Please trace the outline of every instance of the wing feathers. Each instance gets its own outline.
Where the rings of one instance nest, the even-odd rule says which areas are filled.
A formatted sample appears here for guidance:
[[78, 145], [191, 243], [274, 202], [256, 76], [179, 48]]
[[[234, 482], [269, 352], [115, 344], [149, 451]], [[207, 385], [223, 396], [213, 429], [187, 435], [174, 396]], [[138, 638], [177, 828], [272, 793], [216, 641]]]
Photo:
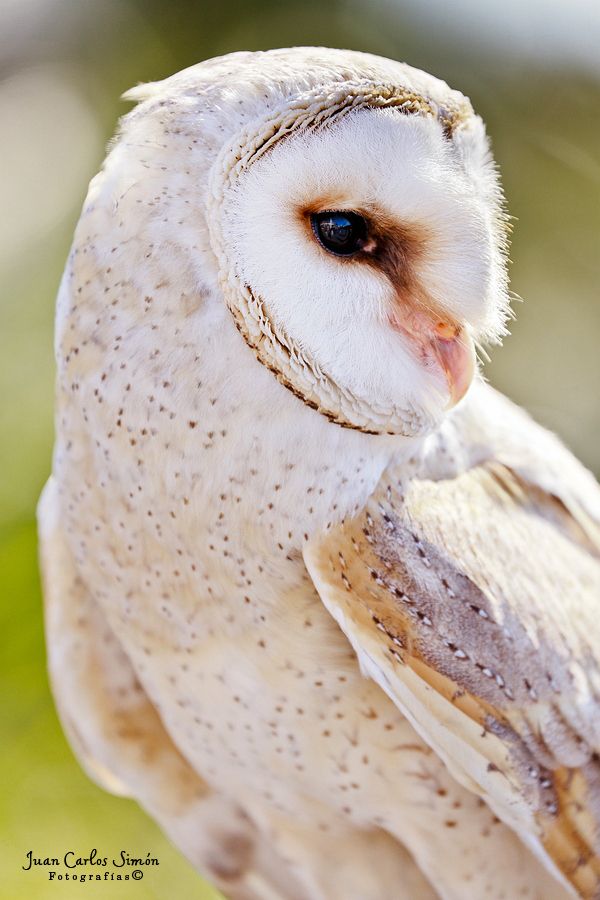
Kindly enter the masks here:
[[565, 504], [494, 460], [445, 481], [415, 480], [404, 486], [396, 473], [388, 472], [362, 514], [307, 544], [304, 558], [325, 604], [337, 618], [367, 669], [442, 757], [459, 780], [478, 794], [586, 898], [600, 895], [599, 837], [600, 771], [597, 758], [600, 706], [597, 690], [600, 656], [600, 568], [594, 523], [583, 510], [575, 518]]

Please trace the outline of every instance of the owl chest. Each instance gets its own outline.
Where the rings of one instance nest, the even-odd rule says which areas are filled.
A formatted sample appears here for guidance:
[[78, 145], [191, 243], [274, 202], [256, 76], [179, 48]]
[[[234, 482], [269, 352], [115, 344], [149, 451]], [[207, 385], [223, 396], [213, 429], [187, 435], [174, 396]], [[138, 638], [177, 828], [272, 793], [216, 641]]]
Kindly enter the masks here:
[[[288, 550], [275, 562], [270, 555], [238, 555], [233, 534], [214, 554], [207, 539], [194, 555], [196, 572], [184, 574], [190, 559], [175, 552], [161, 563], [154, 554], [135, 568], [144, 571], [128, 579], [114, 556], [114, 574], [119, 571], [125, 593], [113, 590], [103, 595], [99, 580], [95, 581], [96, 593], [140, 680], [178, 746], [200, 774], [221, 789], [225, 783], [252, 806], [259, 799], [286, 812], [298, 811], [298, 796], [317, 785], [338, 809], [351, 806], [351, 794], [366, 791], [374, 776], [372, 751], [366, 764], [364, 747], [391, 744], [403, 727], [400, 715], [376, 686], [362, 678], [350, 645], [319, 599], [299, 555]], [[223, 547], [233, 546], [224, 557]]]
[[340, 809], [349, 803], [347, 794], [372, 781], [361, 747], [391, 743], [402, 719], [381, 691], [360, 675], [353, 650], [320, 601], [301, 556], [302, 535], [312, 511], [319, 514], [326, 494], [311, 480], [304, 486], [306, 508], [287, 504], [287, 517], [279, 503], [286, 471], [273, 466], [251, 477], [273, 480], [271, 494], [264, 490], [260, 506], [236, 483], [237, 471], [196, 482], [189, 479], [174, 491], [138, 492], [134, 483], [112, 495], [112, 500], [95, 513], [80, 506], [80, 571], [126, 651], [139, 678], [178, 746], [203, 777], [217, 785], [230, 784], [240, 796], [246, 793], [287, 810], [297, 810], [297, 797], [316, 781]]
[[310, 794], [339, 812], [362, 815], [374, 798], [386, 792], [381, 773], [386, 771], [385, 761], [398, 745], [413, 739], [408, 724], [377, 686], [361, 676], [353, 650], [302, 573], [296, 571], [280, 581], [277, 603], [265, 602], [272, 591], [257, 579], [242, 596], [231, 579], [231, 601], [222, 608], [205, 609], [203, 615], [194, 621], [195, 635], [190, 631], [168, 648], [162, 659], [160, 649], [165, 627], [160, 623], [161, 636], [150, 655], [135, 642], [130, 652], [137, 670], [177, 745], [203, 777], [221, 791], [224, 785], [251, 809], [261, 806], [313, 821], [315, 810], [298, 798]]

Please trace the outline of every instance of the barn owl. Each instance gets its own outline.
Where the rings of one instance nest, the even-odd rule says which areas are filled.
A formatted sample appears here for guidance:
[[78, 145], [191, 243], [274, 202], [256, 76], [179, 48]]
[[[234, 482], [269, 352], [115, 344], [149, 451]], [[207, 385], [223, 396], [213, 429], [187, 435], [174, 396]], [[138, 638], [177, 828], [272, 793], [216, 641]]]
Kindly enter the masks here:
[[197, 868], [234, 900], [468, 900], [599, 896], [600, 710], [599, 532], [600, 490], [557, 439], [482, 381], [476, 359], [476, 345], [500, 341], [507, 322], [506, 216], [483, 124], [463, 95], [410, 66], [356, 52], [298, 48], [224, 56], [127, 94], [137, 105], [125, 118], [100, 174], [91, 183], [59, 293], [57, 317], [57, 433], [53, 470], [39, 509], [49, 669], [63, 728], [87, 773], [108, 790], [136, 798]]

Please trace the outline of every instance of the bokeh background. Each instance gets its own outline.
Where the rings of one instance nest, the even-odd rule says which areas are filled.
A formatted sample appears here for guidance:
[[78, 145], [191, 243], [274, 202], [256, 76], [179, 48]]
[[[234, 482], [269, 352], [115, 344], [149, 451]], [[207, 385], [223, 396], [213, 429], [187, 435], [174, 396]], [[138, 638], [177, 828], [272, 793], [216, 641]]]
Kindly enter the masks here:
[[[513, 334], [486, 369], [490, 380], [560, 434], [590, 468], [600, 471], [600, 353], [600, 4], [595, 0], [429, 0], [168, 0], [0, 0], [0, 425], [0, 604], [2, 724], [0, 748], [3, 783], [0, 812], [1, 849], [0, 896], [8, 898], [77, 898], [86, 896], [216, 900], [217, 893], [203, 884], [135, 804], [106, 795], [87, 780], [74, 761], [58, 724], [46, 681], [34, 517], [35, 503], [51, 463], [53, 386], [52, 323], [55, 294], [87, 183], [98, 167], [118, 117], [128, 109], [118, 96], [136, 82], [158, 79], [202, 59], [236, 50], [307, 44], [357, 48], [401, 59], [437, 74], [469, 95], [487, 122], [515, 224], [511, 286], [526, 302], [517, 304]], [[94, 846], [107, 854], [122, 847], [139, 856], [149, 851], [162, 862], [137, 884], [49, 885], [44, 871], [21, 872], [26, 852], [60, 857], [70, 847], [84, 854]]]

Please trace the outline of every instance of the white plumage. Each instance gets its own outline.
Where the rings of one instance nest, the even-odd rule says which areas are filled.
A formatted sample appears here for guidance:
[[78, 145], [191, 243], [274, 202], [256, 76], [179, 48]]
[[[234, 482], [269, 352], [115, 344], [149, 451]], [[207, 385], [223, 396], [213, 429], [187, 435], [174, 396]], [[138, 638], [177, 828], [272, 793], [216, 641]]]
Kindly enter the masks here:
[[[57, 320], [58, 404], [55, 467], [39, 507], [50, 669], [61, 720], [84, 766], [102, 785], [136, 797], [199, 868], [233, 898], [309, 900], [415, 898], [595, 897], [599, 886], [595, 816], [599, 638], [592, 611], [597, 582], [599, 488], [554, 438], [476, 378], [464, 400], [473, 372], [473, 343], [500, 338], [507, 312], [502, 201], [483, 127], [467, 100], [444, 83], [401, 64], [357, 53], [309, 48], [224, 56], [129, 93], [140, 104], [126, 118], [101, 174], [92, 182], [61, 288]], [[323, 245], [322, 217], [340, 210], [365, 231], [356, 251], [344, 256]], [[521, 554], [528, 523], [548, 537], [550, 575], [536, 558], [536, 545], [509, 578], [511, 553]], [[539, 677], [563, 694], [530, 711], [521, 696], [526, 679], [531, 703]], [[481, 626], [503, 618], [505, 646]], [[510, 658], [513, 640], [515, 659], [501, 673], [483, 658]], [[559, 585], [560, 597], [540, 598], [535, 585]], [[584, 638], [566, 591], [583, 610]], [[516, 655], [531, 654], [531, 675], [524, 674]], [[455, 666], [469, 660], [470, 679]]]

